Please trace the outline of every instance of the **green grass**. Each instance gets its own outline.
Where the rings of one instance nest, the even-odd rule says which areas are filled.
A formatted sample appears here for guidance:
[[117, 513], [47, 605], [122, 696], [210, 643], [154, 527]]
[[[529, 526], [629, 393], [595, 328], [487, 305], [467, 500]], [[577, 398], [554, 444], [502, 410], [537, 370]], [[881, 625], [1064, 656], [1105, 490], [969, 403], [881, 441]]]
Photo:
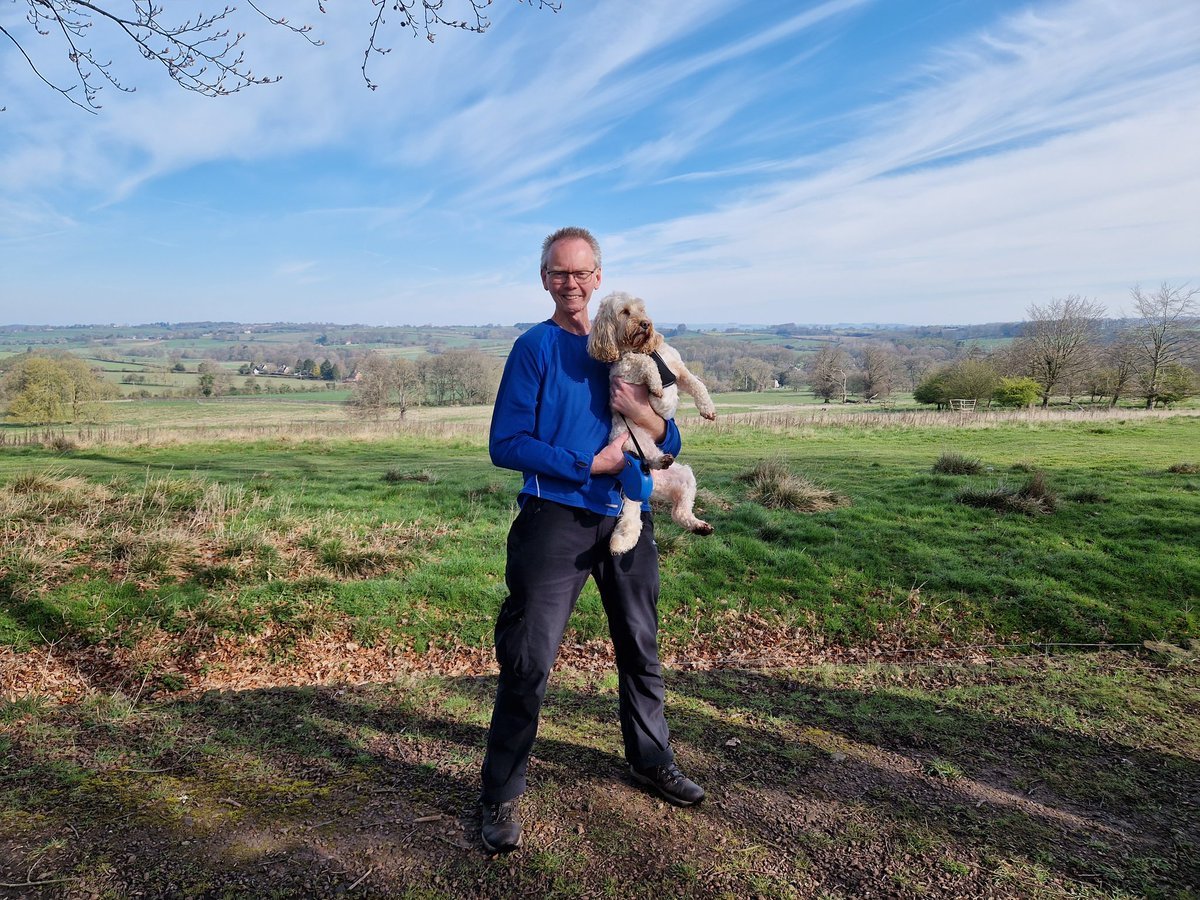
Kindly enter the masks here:
[[[656, 520], [663, 570], [662, 619], [666, 644], [685, 648], [695, 635], [728, 642], [746, 616], [848, 647], [983, 642], [1138, 642], [1148, 639], [1179, 640], [1200, 635], [1200, 563], [1195, 552], [1195, 523], [1200, 520], [1200, 487], [1192, 477], [1166, 473], [1200, 438], [1200, 421], [1182, 417], [1107, 425], [1101, 433], [1087, 424], [1014, 425], [975, 430], [812, 427], [792, 431], [689, 429], [684, 457], [698, 473], [704, 514], [718, 529], [709, 539], [684, 535], [663, 515]], [[0, 641], [22, 647], [70, 636], [89, 641], [151, 621], [158, 627], [184, 628], [202, 606], [221, 628], [263, 627], [291, 605], [358, 623], [351, 626], [385, 640], [394, 628], [423, 646], [486, 644], [503, 591], [504, 537], [513, 514], [517, 476], [491, 467], [479, 436], [425, 434], [412, 439], [190, 444], [166, 447], [96, 446], [62, 454], [36, 447], [8, 448], [0, 456], [0, 493], [16, 518], [48, 540], [33, 547], [11, 528], [0, 545]], [[1034, 465], [1060, 500], [1052, 512], [1034, 517], [1007, 515], [954, 502], [964, 485], [986, 490], [1016, 466]], [[815, 514], [765, 507], [743, 477], [765, 458], [848, 501]], [[950, 478], [929, 473], [936, 458], [949, 451], [981, 460], [983, 474]], [[605, 636], [604, 617], [588, 598], [572, 623], [577, 641]], [[17, 495], [12, 489], [40, 471], [66, 487]], [[315, 575], [331, 585], [315, 599], [304, 586]], [[223, 606], [251, 611], [231, 617], [219, 613]], [[118, 558], [140, 560], [132, 574]]]

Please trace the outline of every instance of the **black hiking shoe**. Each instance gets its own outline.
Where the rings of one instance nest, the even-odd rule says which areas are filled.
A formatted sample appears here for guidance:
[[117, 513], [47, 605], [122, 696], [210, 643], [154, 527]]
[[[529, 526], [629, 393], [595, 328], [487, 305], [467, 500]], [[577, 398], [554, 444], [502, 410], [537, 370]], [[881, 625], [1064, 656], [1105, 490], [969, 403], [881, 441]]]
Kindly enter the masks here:
[[521, 845], [522, 835], [522, 827], [516, 816], [516, 799], [491, 805], [481, 803], [480, 808], [482, 841], [488, 850], [496, 853], [509, 852], [516, 849]]
[[631, 768], [631, 775], [635, 781], [649, 788], [673, 805], [684, 807], [697, 804], [705, 798], [705, 790], [684, 775], [676, 764], [674, 762], [644, 770]]

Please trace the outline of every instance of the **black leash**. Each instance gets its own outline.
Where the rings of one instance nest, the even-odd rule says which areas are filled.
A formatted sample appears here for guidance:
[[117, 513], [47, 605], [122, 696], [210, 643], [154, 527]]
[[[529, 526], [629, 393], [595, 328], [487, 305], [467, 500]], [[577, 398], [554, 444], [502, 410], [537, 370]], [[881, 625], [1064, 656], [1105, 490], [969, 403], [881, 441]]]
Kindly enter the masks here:
[[[649, 354], [658, 369], [663, 388], [676, 384], [677, 376], [672, 372], [657, 350]], [[645, 455], [642, 450], [635, 434], [624, 414], [620, 414], [629, 434], [633, 441], [644, 474], [650, 474], [650, 468], [645, 459]]]
[[628, 434], [632, 438], [641, 467], [643, 474], [650, 474], [651, 470], [645, 458], [645, 456], [641, 448], [634, 431], [629, 425], [627, 420], [622, 412], [621, 417], [626, 426]]

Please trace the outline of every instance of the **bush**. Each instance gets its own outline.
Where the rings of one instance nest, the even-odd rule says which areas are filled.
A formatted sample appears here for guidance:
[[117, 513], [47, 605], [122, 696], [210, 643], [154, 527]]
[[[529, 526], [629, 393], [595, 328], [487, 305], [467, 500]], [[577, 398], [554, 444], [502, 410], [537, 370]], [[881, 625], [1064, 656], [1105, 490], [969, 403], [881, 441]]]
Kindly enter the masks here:
[[821, 512], [848, 505], [850, 501], [844, 496], [815, 484], [805, 477], [791, 472], [784, 462], [777, 460], [767, 460], [759, 463], [749, 472], [739, 476], [738, 480], [749, 484], [748, 497], [767, 508], [784, 509], [803, 512]]
[[998, 405], [1006, 407], [1028, 407], [1033, 405], [1041, 395], [1043, 387], [1035, 380], [1028, 377], [1018, 378], [1001, 378], [1000, 383], [993, 393], [992, 398]]
[[1000, 379], [991, 364], [981, 360], [965, 359], [942, 368], [927, 376], [913, 393], [914, 400], [920, 403], [934, 404], [940, 409], [952, 399], [974, 399], [978, 401], [991, 399]]
[[932, 471], [937, 474], [962, 475], [971, 475], [980, 474], [984, 468], [983, 463], [977, 459], [953, 452], [943, 452], [933, 465]]

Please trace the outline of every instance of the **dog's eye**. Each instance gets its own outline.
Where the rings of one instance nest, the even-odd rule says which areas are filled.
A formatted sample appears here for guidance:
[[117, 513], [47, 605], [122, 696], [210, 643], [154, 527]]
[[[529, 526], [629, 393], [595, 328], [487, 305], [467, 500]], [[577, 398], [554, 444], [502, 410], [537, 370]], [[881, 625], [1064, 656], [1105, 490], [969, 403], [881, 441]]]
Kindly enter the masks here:
[[624, 316], [628, 316], [630, 311], [623, 309], [621, 310], [620, 311], [620, 315]]

